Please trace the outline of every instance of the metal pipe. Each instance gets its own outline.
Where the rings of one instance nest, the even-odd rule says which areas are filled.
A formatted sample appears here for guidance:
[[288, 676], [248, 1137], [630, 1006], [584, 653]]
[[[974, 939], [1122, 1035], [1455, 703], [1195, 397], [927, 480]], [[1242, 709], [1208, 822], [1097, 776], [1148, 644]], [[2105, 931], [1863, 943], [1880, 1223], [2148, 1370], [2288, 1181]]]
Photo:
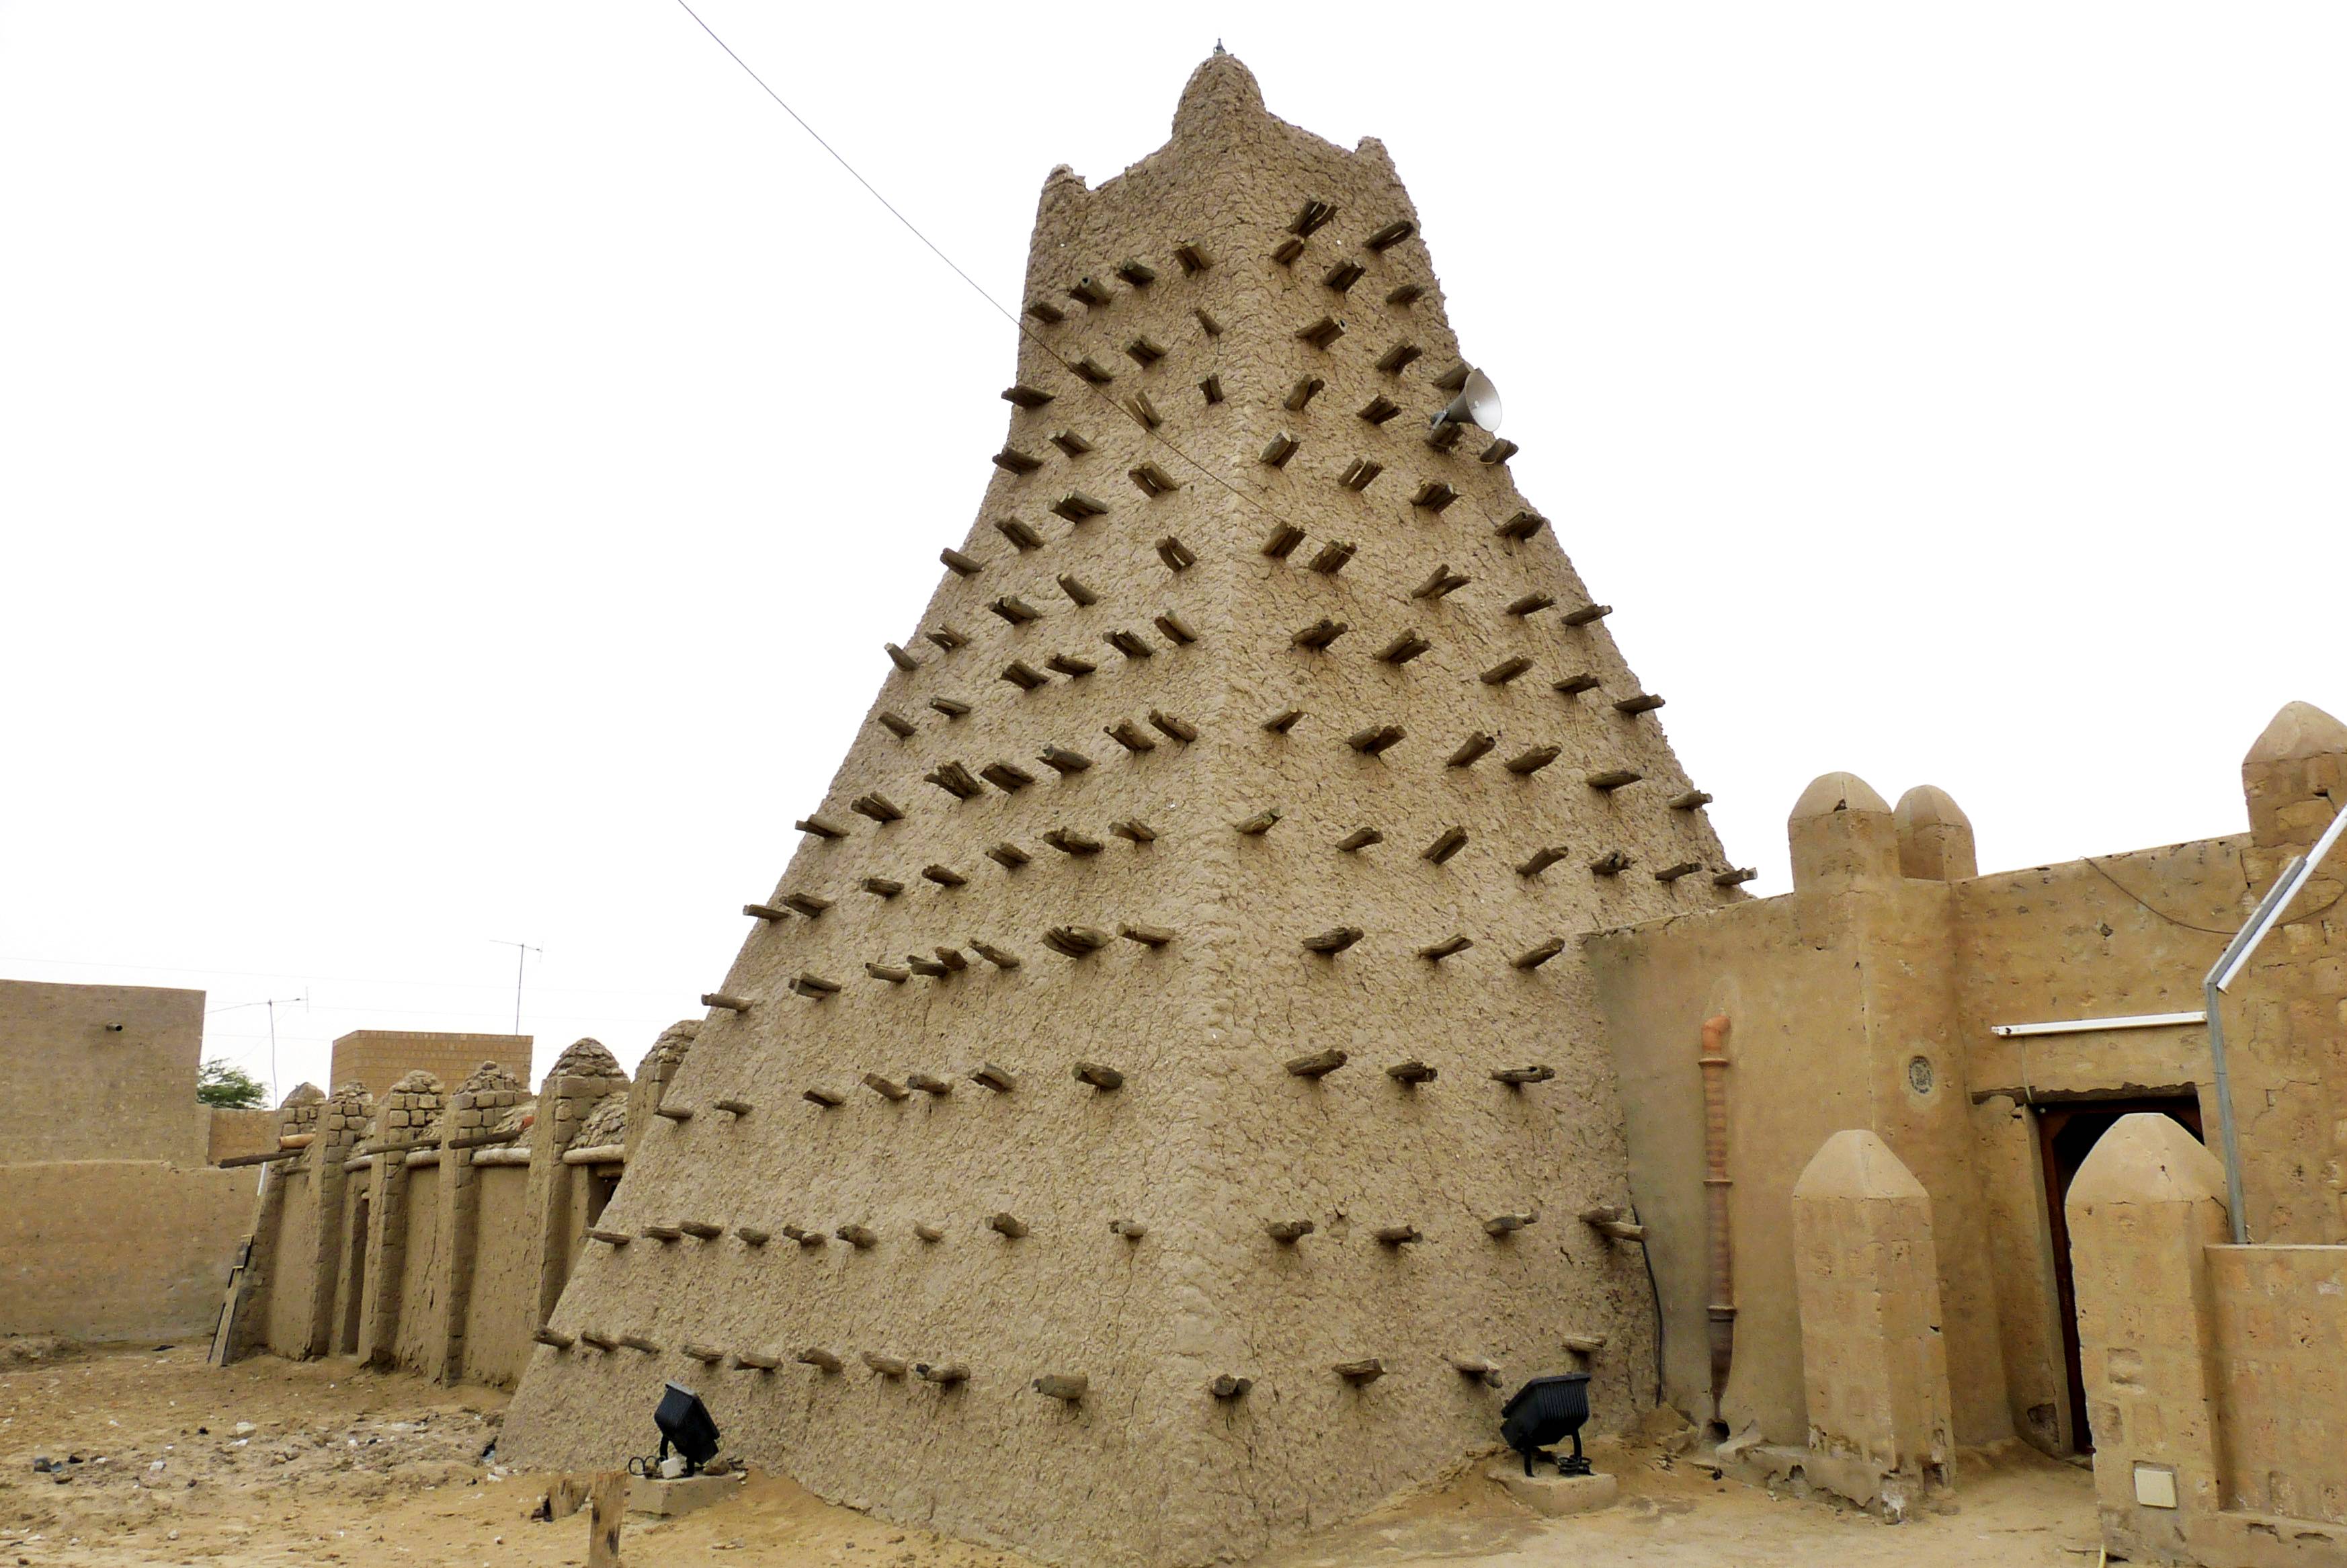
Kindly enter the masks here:
[[1706, 1190], [1710, 1263], [1710, 1302], [1707, 1309], [1713, 1420], [1723, 1422], [1722, 1403], [1732, 1363], [1736, 1308], [1733, 1286], [1730, 1191], [1733, 1184], [1728, 1173], [1727, 1086], [1728, 1018], [1722, 1013], [1706, 1020], [1702, 1026], [1700, 1063], [1705, 1100]]
[[1990, 1025], [1990, 1033], [2002, 1038], [2195, 1025], [2203, 1021], [2204, 1013], [2197, 1011], [2176, 1011], [2164, 1013], [2118, 1016], [2023, 1023]]

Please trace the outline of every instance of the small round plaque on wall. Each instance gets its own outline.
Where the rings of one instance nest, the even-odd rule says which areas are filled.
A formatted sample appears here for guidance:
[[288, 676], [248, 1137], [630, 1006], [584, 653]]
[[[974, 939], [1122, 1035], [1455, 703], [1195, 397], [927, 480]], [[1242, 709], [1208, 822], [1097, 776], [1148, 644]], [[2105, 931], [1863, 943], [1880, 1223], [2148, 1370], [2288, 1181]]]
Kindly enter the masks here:
[[1908, 1065], [1907, 1075], [1911, 1088], [1919, 1094], [1929, 1093], [1934, 1086], [1935, 1079], [1933, 1068], [1928, 1058], [1919, 1055], [1912, 1058]]

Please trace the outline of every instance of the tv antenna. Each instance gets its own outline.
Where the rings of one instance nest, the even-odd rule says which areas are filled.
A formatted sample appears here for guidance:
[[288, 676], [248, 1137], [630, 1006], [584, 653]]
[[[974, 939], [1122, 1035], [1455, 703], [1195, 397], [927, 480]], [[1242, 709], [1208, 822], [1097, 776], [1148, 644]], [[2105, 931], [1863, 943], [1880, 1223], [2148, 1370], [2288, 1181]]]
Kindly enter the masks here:
[[269, 1016], [271, 1104], [274, 1107], [279, 1102], [277, 1060], [277, 1042], [274, 1020], [275, 1006], [306, 1002], [305, 995], [284, 999], [268, 999], [211, 1009], [215, 1013], [245, 1009], [253, 1006], [261, 1006], [267, 1009]]
[[514, 945], [518, 950], [515, 1015], [512, 1033], [518, 1036], [520, 1032], [522, 1004], [523, 977], [528, 956], [533, 952], [543, 958], [543, 948], [518, 941], [492, 938], [493, 945]]

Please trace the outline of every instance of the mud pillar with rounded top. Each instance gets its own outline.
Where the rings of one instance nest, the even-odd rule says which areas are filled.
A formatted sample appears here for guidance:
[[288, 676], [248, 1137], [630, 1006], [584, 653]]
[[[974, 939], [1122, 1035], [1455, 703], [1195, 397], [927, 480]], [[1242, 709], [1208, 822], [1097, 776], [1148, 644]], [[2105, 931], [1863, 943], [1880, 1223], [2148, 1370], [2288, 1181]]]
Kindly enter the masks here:
[[2313, 704], [2292, 701], [2280, 709], [2243, 759], [2240, 771], [2254, 845], [2297, 853], [2311, 844], [2347, 800], [2347, 725]]
[[665, 1030], [640, 1062], [634, 1081], [628, 1089], [629, 1100], [624, 1143], [630, 1161], [645, 1134], [655, 1123], [670, 1083], [684, 1061], [696, 1038], [700, 1025], [696, 1020], [681, 1020]]
[[360, 1080], [349, 1080], [328, 1100], [306, 1163], [314, 1169], [314, 1266], [310, 1282], [309, 1356], [353, 1349], [344, 1329], [357, 1323], [357, 1309], [350, 1299], [363, 1283], [352, 1265], [364, 1271], [367, 1237], [357, 1237], [357, 1247], [344, 1229], [352, 1180], [365, 1189], [372, 1172], [360, 1172], [354, 1177], [347, 1167], [375, 1122], [375, 1102]]
[[1792, 1191], [1794, 1238], [1809, 1448], [1806, 1473], [1812, 1483], [1896, 1519], [1952, 1484], [1950, 1395], [1930, 1196], [1908, 1168], [1874, 1132], [1855, 1128], [1834, 1133], [1810, 1161]]
[[[262, 1183], [232, 1326], [223, 1360], [233, 1360], [266, 1346], [270, 1307], [280, 1280], [290, 1278], [287, 1289], [307, 1289], [312, 1259], [285, 1256], [284, 1209], [289, 1189], [294, 1183], [311, 1183], [317, 1155], [304, 1153], [289, 1162], [263, 1166]], [[314, 1145], [324, 1094], [306, 1081], [297, 1086], [282, 1103], [273, 1148], [282, 1148], [287, 1140], [306, 1135]]]
[[1926, 784], [1909, 789], [1901, 798], [1893, 814], [1901, 872], [1905, 878], [1948, 882], [1966, 879], [1978, 876], [1973, 831], [1968, 818], [1946, 791]]
[[[2347, 1242], [2347, 1064], [2338, 1046], [2347, 1010], [2347, 926], [2338, 917], [2347, 894], [2347, 848], [2334, 848], [2223, 999], [2223, 1013], [2249, 1234], [2257, 1242], [2327, 1245]], [[2241, 778], [2250, 832], [2240, 856], [2248, 886], [2241, 915], [2271, 886], [2291, 859], [2306, 853], [2347, 802], [2347, 724], [2311, 704], [2292, 701], [2278, 712], [2242, 759]]]
[[1845, 889], [1864, 886], [1896, 886], [1901, 876], [1899, 835], [1892, 809], [1865, 781], [1848, 772], [1834, 772], [1815, 779], [1795, 804], [1787, 823], [1795, 891]]
[[2188, 1538], [2195, 1524], [2220, 1510], [2212, 1306], [2207, 1248], [2229, 1241], [2223, 1168], [2216, 1157], [2167, 1115], [2141, 1112], [2121, 1118], [2087, 1155], [2065, 1199], [2082, 1368], [2095, 1443], [2095, 1476], [2104, 1542], [2114, 1556], [2166, 1563], [2198, 1562]]
[[405, 1075], [384, 1098], [370, 1131], [370, 1142], [380, 1145], [365, 1175], [370, 1184], [364, 1271], [356, 1354], [364, 1364], [388, 1367], [395, 1363], [397, 1330], [402, 1310], [408, 1228], [407, 1200], [413, 1177], [403, 1147], [425, 1137], [440, 1121], [445, 1102], [442, 1082], [420, 1069]]
[[529, 1273], [537, 1283], [530, 1329], [545, 1327], [559, 1298], [571, 1267], [572, 1238], [584, 1219], [574, 1222], [572, 1211], [577, 1182], [562, 1156], [574, 1145], [596, 1104], [607, 1094], [630, 1092], [630, 1079], [606, 1048], [591, 1038], [581, 1038], [562, 1053], [542, 1083], [529, 1141], [530, 1161], [525, 1211], [531, 1227]]
[[473, 1163], [480, 1148], [458, 1145], [487, 1134], [527, 1096], [523, 1082], [496, 1062], [483, 1061], [451, 1097], [442, 1125], [445, 1132], [437, 1192], [440, 1244], [432, 1310], [435, 1316], [425, 1354], [426, 1371], [439, 1382], [453, 1383], [463, 1380], [470, 1301], [478, 1244], [479, 1174]]

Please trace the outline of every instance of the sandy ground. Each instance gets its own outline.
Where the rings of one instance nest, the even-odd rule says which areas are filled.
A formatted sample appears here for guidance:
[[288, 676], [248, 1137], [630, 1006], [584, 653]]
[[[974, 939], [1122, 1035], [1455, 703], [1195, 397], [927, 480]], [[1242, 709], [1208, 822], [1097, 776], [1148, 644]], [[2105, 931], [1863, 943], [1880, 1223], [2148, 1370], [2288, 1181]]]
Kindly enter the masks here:
[[[406, 1375], [354, 1372], [346, 1363], [288, 1364], [262, 1358], [219, 1373], [204, 1368], [200, 1348], [54, 1353], [21, 1343], [0, 1347], [0, 1564], [436, 1564], [545, 1568], [585, 1561], [587, 1519], [532, 1522], [546, 1479], [507, 1473], [493, 1459], [505, 1396], [497, 1390], [439, 1388]], [[1778, 1497], [1713, 1478], [1702, 1466], [1648, 1448], [1598, 1444], [1592, 1456], [1622, 1481], [1624, 1502], [1603, 1514], [1552, 1522], [1529, 1513], [1473, 1466], [1458, 1481], [1263, 1559], [1258, 1568], [1327, 1568], [1440, 1562], [1459, 1568], [1761, 1567], [1822, 1563], [1911, 1568], [2089, 1568], [2096, 1557], [2091, 1477], [2026, 1450], [1967, 1457], [1954, 1509], [1892, 1527], [1814, 1500]], [[622, 1550], [630, 1566], [859, 1563], [893, 1568], [1029, 1568], [1019, 1555], [961, 1543], [825, 1504], [784, 1479], [753, 1476], [737, 1499], [673, 1522], [630, 1518]], [[36, 1459], [56, 1462], [65, 1480], [36, 1468]]]

